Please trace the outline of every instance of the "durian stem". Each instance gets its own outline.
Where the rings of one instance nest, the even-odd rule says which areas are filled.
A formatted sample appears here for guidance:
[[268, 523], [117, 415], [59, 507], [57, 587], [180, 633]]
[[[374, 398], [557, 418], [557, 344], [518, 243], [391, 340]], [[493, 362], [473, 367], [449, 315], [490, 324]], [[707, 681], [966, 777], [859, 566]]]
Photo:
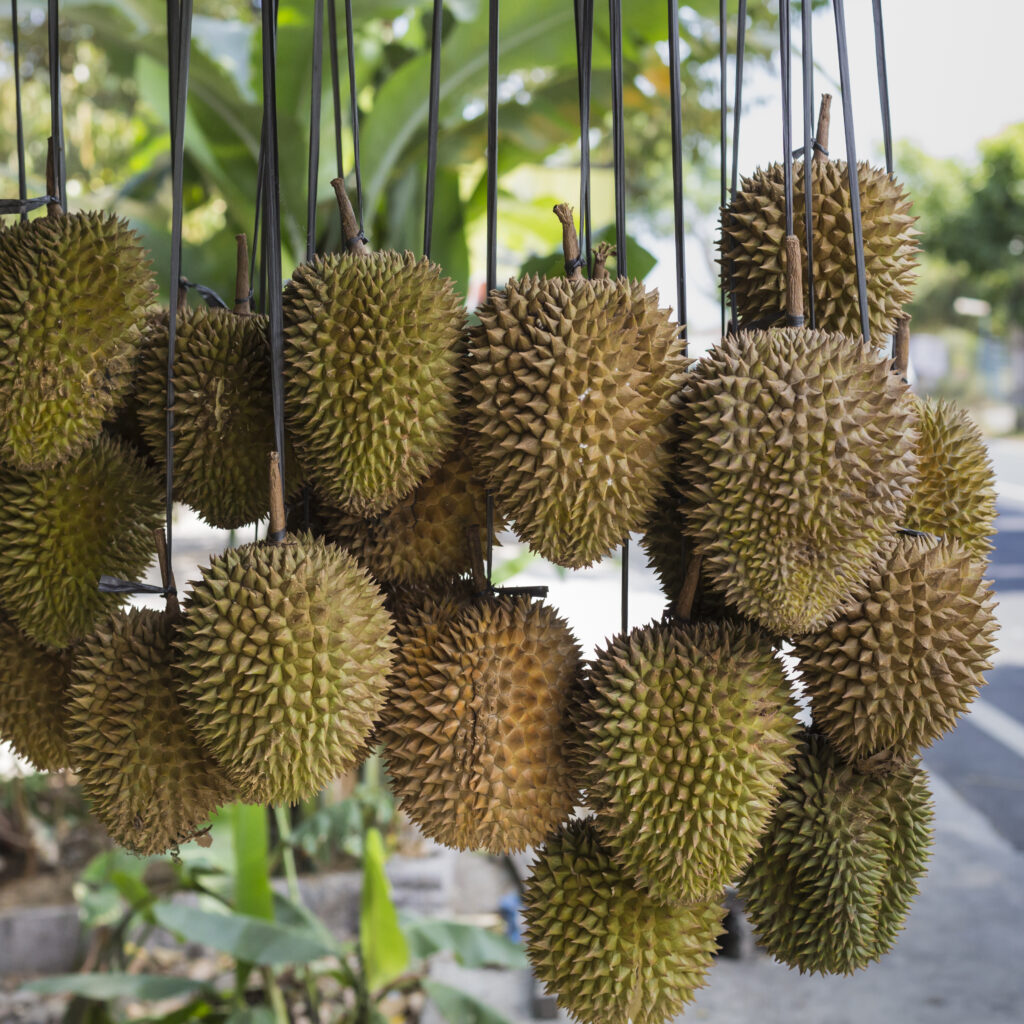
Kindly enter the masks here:
[[893, 369], [904, 381], [907, 377], [909, 362], [910, 326], [911, 316], [905, 313], [897, 322], [893, 351]]
[[820, 105], [815, 140], [814, 161], [824, 162], [828, 161], [828, 149], [830, 122], [831, 95], [823, 92]]
[[487, 580], [481, 544], [479, 527], [474, 525], [466, 527], [465, 532], [469, 553], [474, 586], [478, 593], [483, 593], [487, 588]]
[[802, 259], [799, 239], [794, 235], [787, 235], [784, 240], [785, 260], [786, 295], [786, 306], [787, 322], [792, 326], [799, 326], [803, 325], [804, 315], [802, 271]]
[[171, 618], [177, 618], [180, 614], [180, 608], [176, 593], [176, 586], [168, 555], [166, 536], [164, 527], [158, 527], [154, 531], [157, 553], [162, 585], [167, 592], [165, 599], [167, 615]]
[[183, 276], [179, 278], [179, 283], [177, 299], [177, 309], [179, 313], [188, 310], [188, 287], [186, 278]]
[[694, 554], [688, 560], [682, 586], [676, 607], [676, 611], [679, 619], [685, 622], [690, 619], [699, 583], [702, 556]]
[[[54, 140], [51, 136], [48, 140], [48, 151], [46, 165], [46, 180], [47, 196], [58, 196], [58, 189], [55, 166], [55, 151]], [[59, 201], [47, 203], [47, 217], [59, 217], [65, 215]]]
[[270, 452], [270, 507], [269, 540], [273, 543], [281, 543], [284, 539], [286, 532], [286, 518], [284, 502], [283, 485], [278, 451]]
[[563, 250], [567, 279], [571, 281], [578, 281], [582, 279], [580, 245], [573, 217], [573, 209], [568, 203], [561, 203], [553, 206], [553, 211], [563, 226]]
[[594, 251], [594, 264], [593, 279], [600, 280], [608, 279], [610, 275], [606, 265], [607, 259], [611, 256], [615, 256], [616, 252], [614, 246], [607, 242], [600, 242]]
[[364, 240], [361, 229], [345, 187], [343, 178], [337, 176], [331, 183], [335, 191], [341, 217], [343, 232], [348, 250], [354, 254], [366, 256], [370, 254], [371, 250]]
[[235, 236], [236, 242], [236, 276], [234, 313], [238, 315], [247, 315], [251, 314], [250, 295], [250, 273], [248, 253], [247, 238], [243, 232]]

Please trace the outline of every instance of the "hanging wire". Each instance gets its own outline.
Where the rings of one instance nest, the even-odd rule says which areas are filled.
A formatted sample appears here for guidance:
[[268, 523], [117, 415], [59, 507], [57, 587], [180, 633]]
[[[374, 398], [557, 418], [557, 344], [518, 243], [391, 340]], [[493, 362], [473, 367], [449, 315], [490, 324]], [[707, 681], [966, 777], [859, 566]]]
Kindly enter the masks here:
[[27, 198], [26, 162], [25, 154], [21, 84], [19, 34], [17, 0], [11, 0], [11, 9], [14, 74], [16, 109], [16, 139], [18, 166], [19, 200], [23, 207], [20, 211], [20, 218], [23, 222], [28, 219], [28, 210], [24, 208]]
[[[727, 0], [719, 0], [719, 62], [720, 86], [720, 211], [726, 207], [727, 144], [727, 57], [728, 53], [727, 24]], [[727, 319], [726, 312], [727, 301], [725, 280], [723, 276], [720, 286], [721, 335], [725, 336]]]
[[813, 197], [813, 161], [815, 157], [814, 88], [812, 21], [812, 0], [801, 0], [803, 133], [804, 211], [805, 243], [806, 247], [807, 313], [811, 330], [816, 329], [816, 318], [814, 282]]
[[864, 249], [859, 190], [859, 178], [855, 144], [845, 12], [843, 0], [833, 0], [838, 50], [847, 159], [856, 266], [858, 297], [863, 339], [866, 345], [870, 345], [870, 326], [867, 295]]
[[893, 152], [891, 118], [885, 42], [881, 0], [872, 0], [877, 71], [885, 153], [886, 170], [889, 175], [893, 175]]
[[[747, 19], [747, 0], [740, 0], [737, 21], [737, 40], [735, 64], [735, 88], [733, 118], [732, 153], [730, 191], [730, 198], [734, 198], [738, 189], [738, 165], [743, 82], [744, 76], [746, 23]], [[736, 317], [734, 308], [732, 313], [734, 321]]]
[[57, 186], [56, 191], [62, 210], [67, 213], [66, 171], [64, 141], [62, 94], [61, 87], [59, 17], [59, 0], [48, 0], [48, 38], [51, 116], [51, 135], [53, 139], [55, 181]]
[[360, 238], [364, 237], [364, 226], [362, 200], [361, 169], [359, 137], [359, 118], [355, 63], [355, 51], [352, 6], [351, 0], [345, 0], [346, 24], [346, 39], [353, 145], [354, 170], [356, 181], [356, 209], [360, 232]]
[[592, 59], [594, 12], [594, 0], [575, 0], [574, 9], [577, 56], [580, 132], [580, 234], [583, 244], [584, 267], [588, 277], [592, 275], [591, 168], [590, 127], [590, 111], [592, 84]]
[[430, 74], [429, 85], [428, 144], [427, 174], [426, 178], [423, 246], [423, 255], [429, 258], [431, 252], [436, 188], [436, 177], [438, 150], [440, 70], [443, 18], [443, 0], [434, 0], [432, 23]]
[[314, 7], [311, 82], [310, 124], [308, 167], [307, 204], [306, 261], [312, 261], [316, 250], [316, 215], [320, 150], [322, 85], [324, 0], [315, 0]]
[[330, 53], [335, 146], [336, 152], [336, 175], [342, 177], [344, 168], [343, 153], [340, 72], [337, 23], [336, 0], [328, 0], [327, 12], [328, 18], [329, 51]]
[[[499, 48], [499, 0], [489, 0], [488, 45], [487, 130], [486, 249], [486, 286], [488, 294], [495, 289], [497, 274], [497, 193], [498, 161], [498, 100]], [[493, 566], [494, 498], [492, 493], [488, 492], [486, 498], [486, 564], [487, 584], [491, 583]]]
[[779, 20], [780, 30], [780, 59], [782, 99], [782, 123], [785, 208], [785, 232], [787, 236], [793, 235], [794, 227], [791, 122], [791, 39], [790, 0], [780, 0]]
[[676, 265], [677, 319], [680, 335], [684, 344], [684, 355], [687, 351], [687, 311], [685, 277], [685, 239], [682, 130], [679, 16], [677, 0], [668, 0], [669, 55], [671, 81], [670, 86], [674, 220], [674, 234]]

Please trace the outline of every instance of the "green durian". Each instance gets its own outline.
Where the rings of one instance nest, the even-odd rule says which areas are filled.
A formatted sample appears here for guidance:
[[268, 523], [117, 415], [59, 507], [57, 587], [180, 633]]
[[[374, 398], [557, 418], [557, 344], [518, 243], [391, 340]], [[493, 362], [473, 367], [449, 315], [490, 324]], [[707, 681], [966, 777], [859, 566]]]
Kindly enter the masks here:
[[0, 460], [24, 470], [51, 468], [78, 455], [94, 443], [105, 419], [110, 418], [130, 383], [132, 360], [140, 339], [140, 325], [155, 293], [155, 281], [138, 235], [114, 215], [95, 212], [36, 218], [0, 229]]
[[893, 946], [929, 857], [933, 813], [929, 791], [916, 760], [884, 774], [861, 774], [841, 760], [822, 736], [806, 734], [777, 812], [741, 883], [740, 892], [757, 939], [772, 956], [803, 973], [848, 974], [879, 959]]
[[249, 544], [214, 557], [189, 595], [176, 645], [179, 655], [176, 670], [184, 705], [204, 748], [214, 755], [247, 802], [296, 804], [314, 795], [356, 761], [384, 703], [393, 650], [392, 621], [373, 581], [351, 555], [308, 534], [296, 534], [279, 544]]
[[561, 827], [539, 850], [523, 892], [526, 950], [536, 978], [557, 997], [558, 1005], [581, 1024], [660, 1024], [676, 1016], [705, 982], [706, 973], [711, 964], [725, 911], [717, 898], [686, 906], [665, 907], [634, 887], [631, 877], [611, 859], [591, 821], [575, 820]]
[[[742, 179], [738, 190], [722, 211], [720, 247], [723, 289], [734, 298], [740, 326], [785, 326], [786, 277], [782, 243], [787, 230], [783, 166], [777, 163]], [[912, 295], [918, 249], [910, 201], [902, 185], [885, 171], [860, 162], [858, 173], [871, 342], [883, 347]], [[846, 162], [812, 160], [814, 287], [815, 321], [817, 329], [860, 337], [861, 331], [848, 171]], [[800, 243], [802, 265], [806, 267], [803, 161], [793, 164], [793, 226]], [[803, 281], [804, 308], [809, 309], [809, 286]]]
[[713, 897], [736, 879], [752, 854], [772, 812], [793, 752], [798, 725], [781, 663], [775, 658], [770, 637], [753, 625], [738, 622], [681, 624], [668, 621], [637, 628], [600, 649], [590, 668], [585, 706], [581, 710], [581, 741], [586, 770], [583, 779], [588, 805], [596, 811], [596, 825], [608, 850], [624, 872], [659, 903], [695, 902]]
[[46, 471], [18, 471], [8, 467], [0, 469], [0, 485], [5, 493], [6, 515], [0, 518], [0, 605], [26, 635], [45, 647], [62, 648], [87, 635], [99, 621], [123, 603], [123, 596], [102, 593], [96, 588], [101, 574], [132, 580], [142, 576], [154, 555], [153, 533], [163, 520], [161, 481], [125, 443], [102, 435], [95, 445], [65, 464]]
[[991, 584], [983, 579], [985, 565], [956, 542], [930, 537], [899, 535], [883, 570], [869, 578], [836, 619], [821, 631], [798, 638], [794, 650], [816, 723], [846, 760], [856, 760], [886, 754], [898, 758], [910, 757], [953, 727], [985, 683], [983, 673], [991, 667], [997, 623]]
[[681, 390], [680, 419], [683, 510], [694, 549], [703, 558], [704, 577], [724, 594], [725, 602], [781, 636], [804, 632], [827, 624], [863, 578], [881, 565], [883, 542], [899, 522], [916, 479], [916, 415], [908, 388], [856, 338], [801, 329], [777, 329], [729, 335], [688, 373]]
[[77, 658], [68, 702], [69, 732], [75, 769], [93, 812], [117, 843], [140, 856], [165, 853], [201, 834], [211, 813], [219, 806], [236, 798], [236, 793], [216, 764], [201, 750], [183, 712], [172, 674], [174, 621], [164, 612], [132, 609], [115, 615], [84, 642]]
[[56, 772], [71, 767], [71, 756], [68, 744], [66, 703], [73, 652], [67, 650], [54, 652], [41, 647], [25, 636], [6, 615], [0, 614], [0, 728], [0, 742], [7, 741], [17, 755], [28, 761], [39, 771]]

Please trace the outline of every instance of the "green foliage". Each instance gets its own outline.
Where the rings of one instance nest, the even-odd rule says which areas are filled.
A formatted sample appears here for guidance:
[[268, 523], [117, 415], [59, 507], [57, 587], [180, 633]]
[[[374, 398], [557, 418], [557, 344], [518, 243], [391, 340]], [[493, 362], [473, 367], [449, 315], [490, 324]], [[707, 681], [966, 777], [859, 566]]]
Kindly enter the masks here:
[[430, 980], [423, 982], [423, 988], [445, 1020], [455, 1024], [508, 1024], [507, 1019], [469, 994], [446, 984]]
[[497, 934], [478, 927], [454, 922], [425, 918], [408, 918], [403, 923], [403, 931], [412, 954], [415, 958], [424, 959], [444, 950], [451, 951], [460, 965], [467, 968], [496, 967], [512, 969], [525, 969], [529, 964], [521, 946]]
[[408, 945], [399, 925], [395, 908], [390, 895], [390, 886], [385, 873], [385, 856], [383, 840], [379, 831], [372, 827], [367, 831], [364, 846], [364, 871], [359, 926], [359, 951], [368, 989], [372, 993], [400, 977], [409, 965], [410, 957]]

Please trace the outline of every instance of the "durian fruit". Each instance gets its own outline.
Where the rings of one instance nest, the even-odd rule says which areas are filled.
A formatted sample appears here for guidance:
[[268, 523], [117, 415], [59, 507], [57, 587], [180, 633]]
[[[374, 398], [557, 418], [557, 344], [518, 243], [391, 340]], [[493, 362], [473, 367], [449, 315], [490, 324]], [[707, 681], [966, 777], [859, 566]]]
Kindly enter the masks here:
[[673, 399], [684, 365], [682, 341], [668, 311], [658, 307], [658, 293], [626, 279], [568, 279], [529, 275], [493, 292], [477, 311], [481, 324], [471, 329], [466, 391], [474, 464], [518, 537], [545, 558], [572, 569], [590, 565], [611, 552], [630, 532], [641, 529], [664, 489], [670, 466]]
[[[722, 286], [735, 300], [740, 326], [782, 326], [785, 322], [785, 263], [781, 249], [786, 230], [784, 167], [777, 163], [742, 179], [740, 187], [722, 213], [720, 246]], [[860, 162], [858, 173], [871, 342], [881, 347], [910, 298], [918, 249], [910, 201], [902, 185], [885, 171]], [[814, 285], [816, 325], [821, 330], [860, 336], [861, 330], [847, 164], [842, 161], [812, 160]], [[806, 261], [803, 161], [793, 164], [793, 221], [804, 265]], [[808, 304], [809, 289], [804, 281], [804, 307]]]
[[997, 628], [991, 584], [983, 579], [984, 565], [957, 542], [900, 534], [884, 569], [869, 579], [830, 626], [797, 639], [794, 650], [817, 725], [848, 761], [887, 753], [897, 758], [909, 757], [953, 727], [984, 684], [983, 672], [990, 668]]
[[657, 902], [693, 902], [710, 898], [736, 879], [753, 852], [773, 810], [794, 749], [798, 724], [781, 663], [775, 658], [770, 637], [751, 624], [734, 622], [681, 624], [667, 621], [633, 629], [628, 636], [616, 636], [591, 664], [587, 689], [590, 699], [581, 711], [587, 804], [597, 812], [596, 824], [614, 861]]
[[916, 398], [920, 435], [917, 448], [920, 479], [909, 498], [902, 523], [909, 528], [958, 540], [976, 557], [986, 559], [992, 548], [991, 537], [995, 531], [996, 499], [994, 472], [983, 437], [968, 413], [952, 402], [942, 399]]
[[69, 692], [69, 731], [75, 768], [93, 812], [117, 843], [142, 856], [170, 851], [202, 833], [210, 814], [219, 806], [236, 798], [235, 791], [217, 765], [201, 750], [183, 712], [172, 674], [173, 620], [164, 612], [134, 609], [116, 614], [86, 640], [74, 666], [76, 679]]
[[915, 760], [886, 774], [861, 774], [841, 761], [822, 736], [807, 733], [786, 784], [786, 792], [762, 842], [741, 883], [739, 890], [758, 941], [772, 956], [804, 973], [848, 974], [879, 959], [893, 945], [925, 867], [931, 843], [932, 804], [923, 774]]
[[139, 326], [155, 292], [154, 278], [137, 234], [115, 215], [95, 212], [43, 217], [0, 229], [0, 459], [23, 470], [51, 468], [72, 458], [91, 446], [130, 383], [131, 364], [140, 336]]
[[[209, 525], [223, 529], [236, 529], [267, 516], [266, 466], [268, 454], [275, 446], [272, 407], [270, 352], [266, 316], [237, 315], [225, 309], [179, 309], [176, 325], [175, 367], [174, 472], [175, 497], [195, 509]], [[138, 384], [138, 413], [143, 435], [161, 467], [165, 465], [168, 324], [166, 314], [150, 332], [141, 358]], [[290, 472], [288, 481], [294, 486], [301, 482], [298, 474]], [[296, 467], [296, 461], [289, 452], [288, 467]]]
[[553, 834], [539, 851], [523, 893], [526, 950], [536, 978], [557, 996], [558, 1005], [582, 1024], [607, 1024], [630, 1021], [634, 1024], [660, 1024], [676, 1016], [703, 984], [714, 954], [724, 912], [718, 898], [686, 906], [667, 907], [652, 901], [610, 857], [591, 821], [573, 820]]
[[413, 491], [441, 462], [455, 440], [457, 411], [454, 397], [466, 315], [464, 304], [437, 264], [406, 252], [371, 252], [355, 237], [359, 228], [352, 217], [351, 252], [318, 256], [297, 268], [284, 292], [286, 407], [290, 425], [311, 479], [324, 498], [356, 515], [367, 516], [383, 512]]
[[213, 558], [190, 594], [176, 645], [179, 655], [176, 669], [184, 705], [203, 746], [215, 756], [246, 801], [257, 803], [297, 803], [316, 794], [325, 784], [348, 769], [358, 756], [383, 705], [392, 655], [391, 619], [372, 580], [351, 555], [321, 540], [302, 533], [288, 536], [282, 544], [249, 544]]
[[160, 480], [125, 443], [102, 435], [95, 446], [66, 463], [47, 471], [22, 471], [0, 468], [0, 485], [5, 497], [5, 515], [0, 517], [0, 605], [26, 635], [45, 647], [62, 648], [89, 633], [100, 620], [122, 604], [123, 596], [100, 593], [96, 586], [102, 573], [130, 580], [142, 576], [152, 557], [153, 531], [162, 523], [163, 507]]
[[[436, 470], [408, 496], [378, 517], [365, 519], [328, 506], [322, 509], [327, 536], [359, 558], [379, 582], [397, 586], [437, 585], [472, 569], [472, 557], [466, 531], [475, 528], [482, 539], [486, 534], [486, 493], [461, 445], [457, 445]], [[503, 527], [500, 522], [494, 522], [495, 532]]]
[[872, 356], [857, 338], [802, 329], [774, 329], [729, 335], [688, 373], [680, 394], [680, 444], [687, 529], [708, 580], [724, 593], [726, 602], [780, 636], [817, 629], [833, 619], [859, 582], [881, 564], [883, 542], [899, 520], [916, 479], [916, 414], [907, 386], [891, 373], [887, 363]]
[[393, 790], [402, 808], [427, 836], [451, 847], [507, 854], [538, 843], [571, 813], [579, 792], [566, 762], [570, 697], [581, 670], [580, 650], [566, 623], [548, 606], [521, 596], [490, 596], [467, 602], [457, 594], [429, 601], [399, 626], [398, 649], [389, 702], [381, 729]]
[[23, 635], [8, 617], [0, 614], [0, 742], [7, 741], [17, 755], [30, 762], [39, 771], [55, 772], [72, 767], [66, 728], [67, 715], [66, 704], [72, 657], [71, 651], [49, 651], [39, 646]]

